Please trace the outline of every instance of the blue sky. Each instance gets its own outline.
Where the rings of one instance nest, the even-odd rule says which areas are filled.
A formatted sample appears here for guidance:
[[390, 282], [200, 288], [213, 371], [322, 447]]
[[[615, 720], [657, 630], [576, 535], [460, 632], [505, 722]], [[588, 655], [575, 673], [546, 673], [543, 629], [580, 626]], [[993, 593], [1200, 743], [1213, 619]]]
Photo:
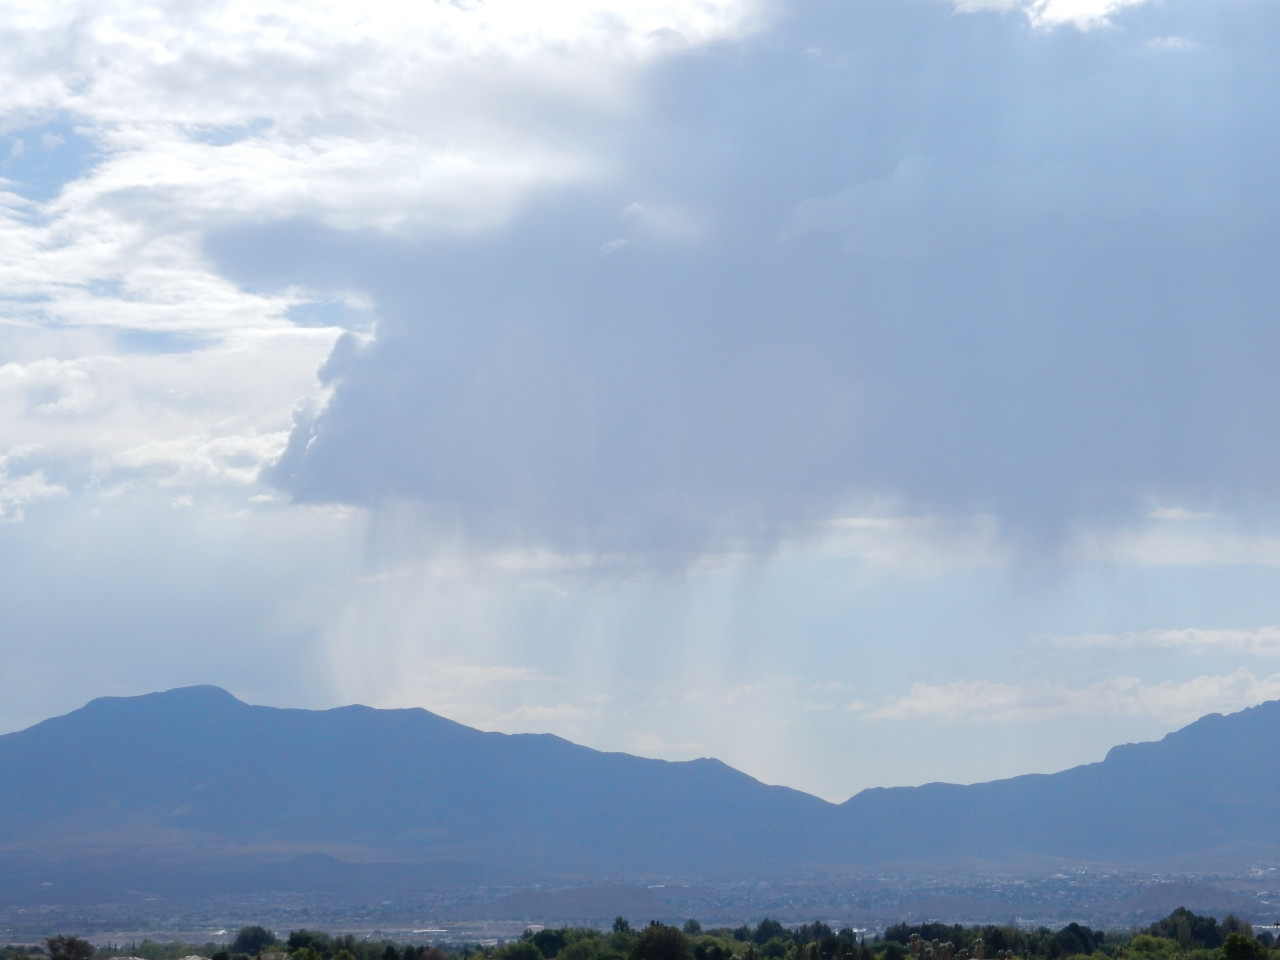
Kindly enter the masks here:
[[1280, 697], [1280, 435], [1277, 129], [1274, 7], [1252, 0], [961, 2], [929, 0], [514, 3], [153, 3], [6, 4], [0, 22], [0, 590], [0, 729], [12, 730], [95, 697], [214, 682], [253, 702], [292, 706], [423, 706], [486, 729], [554, 732], [594, 747], [679, 759], [712, 754], [758, 777], [840, 800], [865, 786], [992, 778], [1100, 759], [1113, 743], [1158, 736], [1198, 716]]

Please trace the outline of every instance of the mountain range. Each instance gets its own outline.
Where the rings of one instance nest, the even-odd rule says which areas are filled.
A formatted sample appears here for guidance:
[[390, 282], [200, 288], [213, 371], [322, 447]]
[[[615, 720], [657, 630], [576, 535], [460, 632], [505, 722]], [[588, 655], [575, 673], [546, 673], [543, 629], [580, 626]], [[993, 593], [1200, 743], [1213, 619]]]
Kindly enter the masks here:
[[1021, 873], [1080, 868], [1212, 870], [1243, 868], [1280, 854], [1273, 832], [1280, 806], [1280, 700], [1231, 714], [1206, 716], [1156, 742], [1116, 746], [1103, 761], [1056, 773], [974, 784], [864, 790], [841, 805], [758, 781], [714, 759], [671, 762], [593, 750], [550, 735], [485, 733], [422, 710], [380, 710], [356, 705], [318, 712], [247, 705], [219, 688], [203, 686], [127, 698], [108, 698], [0, 738], [0, 897], [55, 887], [69, 895], [149, 884], [187, 895], [276, 890], [399, 895], [429, 886], [684, 877], [768, 879], [811, 875]]

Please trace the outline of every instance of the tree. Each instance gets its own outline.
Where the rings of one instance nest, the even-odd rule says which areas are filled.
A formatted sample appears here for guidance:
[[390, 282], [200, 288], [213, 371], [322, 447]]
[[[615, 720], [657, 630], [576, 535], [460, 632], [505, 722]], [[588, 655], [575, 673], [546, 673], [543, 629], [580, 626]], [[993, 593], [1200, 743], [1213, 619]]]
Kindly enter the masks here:
[[692, 960], [692, 953], [688, 939], [678, 928], [654, 921], [640, 933], [631, 951], [629, 960]]
[[1222, 933], [1215, 918], [1197, 915], [1185, 907], [1179, 907], [1166, 918], [1147, 927], [1143, 932], [1155, 937], [1162, 937], [1175, 940], [1184, 950], [1196, 947], [1212, 949], [1222, 946]]
[[230, 949], [232, 953], [241, 953], [251, 955], [258, 955], [263, 948], [277, 944], [279, 940], [274, 933], [259, 925], [245, 926], [239, 930], [237, 936]]
[[1264, 946], [1251, 936], [1235, 932], [1227, 934], [1222, 947], [1222, 953], [1224, 960], [1266, 960], [1269, 951]]
[[702, 925], [697, 919], [689, 918], [684, 922], [683, 931], [687, 936], [696, 936], [702, 932]]
[[1089, 927], [1073, 922], [1057, 932], [1049, 942], [1047, 952], [1049, 957], [1070, 956], [1076, 954], [1088, 955], [1094, 952], [1099, 939]]
[[94, 946], [86, 940], [70, 935], [60, 935], [44, 940], [46, 949], [51, 960], [91, 960], [95, 951]]
[[1221, 931], [1225, 939], [1227, 935], [1234, 933], [1240, 934], [1250, 938], [1254, 938], [1254, 931], [1251, 924], [1243, 920], [1234, 914], [1228, 914], [1221, 923]]
[[287, 950], [291, 955], [308, 947], [321, 957], [329, 957], [333, 952], [333, 943], [331, 935], [322, 931], [314, 931], [303, 928], [291, 932], [287, 940]]
[[583, 937], [568, 944], [559, 955], [558, 960], [597, 960], [601, 952], [602, 940], [598, 937]]
[[612, 927], [612, 933], [628, 933], [632, 931], [629, 921], [620, 915], [615, 917]]
[[546, 958], [557, 957], [567, 944], [566, 930], [562, 928], [546, 928], [533, 934], [529, 938], [538, 949], [542, 956]]
[[543, 960], [542, 954], [531, 940], [523, 939], [506, 944], [496, 955], [503, 960]]
[[762, 945], [775, 938], [779, 938], [785, 941], [791, 941], [791, 932], [779, 922], [765, 917], [756, 928], [753, 937], [754, 942], [758, 945]]

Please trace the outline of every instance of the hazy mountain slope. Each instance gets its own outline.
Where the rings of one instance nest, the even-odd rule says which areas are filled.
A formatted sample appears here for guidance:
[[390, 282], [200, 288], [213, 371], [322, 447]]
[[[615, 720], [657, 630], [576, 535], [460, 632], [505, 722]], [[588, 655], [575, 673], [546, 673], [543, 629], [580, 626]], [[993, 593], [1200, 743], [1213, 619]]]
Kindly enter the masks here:
[[942, 784], [864, 791], [841, 805], [761, 783], [712, 759], [675, 763], [595, 751], [552, 736], [483, 733], [421, 710], [378, 710], [356, 706], [316, 712], [248, 706], [215, 687], [195, 687], [131, 698], [108, 698], [0, 739], [0, 869], [10, 886], [52, 881], [91, 892], [107, 884], [160, 884], [196, 895], [218, 889], [291, 889], [349, 893], [411, 889], [426, 884], [656, 876], [763, 878], [787, 874], [895, 869], [1015, 871], [1079, 863], [1125, 867], [1246, 865], [1278, 851], [1267, 830], [1280, 810], [1280, 701], [1226, 717], [1210, 715], [1158, 742], [1115, 747], [1104, 761], [1069, 770], [968, 786]]
[[1141, 866], [1184, 863], [1246, 863], [1279, 847], [1269, 831], [1280, 810], [1280, 701], [1272, 701], [1229, 716], [1209, 715], [1158, 741], [1113, 747], [1104, 761], [1049, 775], [1032, 775], [968, 786], [944, 784], [864, 791], [841, 805], [847, 827], [866, 840], [871, 858], [950, 859], [1020, 863], [1055, 860]]
[[85, 708], [0, 739], [0, 849], [168, 843], [212, 853], [229, 846], [285, 851], [321, 850], [364, 859], [480, 861], [551, 873], [736, 870], [749, 862], [778, 867], [795, 859], [793, 851], [813, 846], [819, 822], [832, 805], [797, 791], [764, 785], [714, 760], [671, 763], [591, 750], [553, 736], [485, 734], [421, 710], [378, 710], [355, 706], [320, 712], [247, 706], [217, 688], [197, 687], [134, 698], [95, 700]]

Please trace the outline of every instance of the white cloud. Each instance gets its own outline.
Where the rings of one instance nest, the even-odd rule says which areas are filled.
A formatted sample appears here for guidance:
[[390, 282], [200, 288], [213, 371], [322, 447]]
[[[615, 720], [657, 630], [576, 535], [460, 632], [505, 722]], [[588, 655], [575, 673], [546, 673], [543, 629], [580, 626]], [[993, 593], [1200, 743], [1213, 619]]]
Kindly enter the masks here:
[[613, 109], [626, 95], [631, 71], [651, 59], [719, 39], [742, 35], [759, 25], [760, 12], [751, 2], [720, 0], [699, 4], [563, 2], [538, 6], [496, 1], [465, 11], [451, 4], [387, 5], [342, 0], [296, 4], [226, 0], [198, 6], [118, 0], [113, 3], [65, 3], [41, 12], [7, 3], [11, 36], [20, 34], [22, 55], [0, 60], [5, 89], [26, 91], [30, 110], [74, 116], [106, 155], [96, 168], [51, 209], [66, 217], [89, 206], [108, 207], [172, 227], [232, 217], [306, 216], [344, 228], [391, 229], [407, 220], [460, 230], [492, 225], [508, 215], [531, 189], [596, 172], [596, 163], [552, 116]]
[[496, 717], [492, 722], [496, 728], [505, 729], [542, 725], [543, 730], [548, 723], [569, 720], [580, 720], [590, 716], [590, 711], [583, 707], [563, 702], [553, 704], [522, 704], [514, 710]]
[[984, 680], [967, 680], [942, 684], [914, 683], [908, 694], [863, 714], [868, 720], [954, 720], [993, 722], [1030, 722], [1060, 717], [1112, 715], [1121, 716], [1146, 715], [1167, 722], [1186, 722], [1210, 712], [1238, 710], [1280, 696], [1280, 673], [1258, 679], [1244, 667], [1230, 674], [1200, 677], [1181, 683], [1146, 684], [1136, 677], [1109, 678], [1084, 687], [1071, 687], [1058, 683], [1023, 686]]
[[1163, 36], [1148, 41], [1148, 46], [1157, 50], [1183, 51], [1196, 49], [1199, 44], [1184, 37], [1176, 36]]
[[787, 546], [801, 552], [813, 552], [835, 557], [856, 557], [875, 570], [925, 578], [937, 577], [958, 570], [1004, 567], [1011, 560], [1012, 550], [996, 518], [989, 516], [960, 517], [914, 516], [890, 512], [876, 512], [862, 515], [841, 516], [826, 522], [816, 529], [807, 529]]
[[694, 212], [677, 204], [646, 203], [632, 202], [620, 212], [620, 219], [654, 241], [670, 243], [690, 242], [698, 238], [707, 229], [703, 219]]
[[1112, 15], [1125, 7], [1138, 5], [1149, 0], [953, 0], [956, 10], [967, 13], [977, 13], [987, 11], [1018, 11], [1023, 13], [1033, 25], [1045, 29], [1069, 25], [1082, 29], [1094, 29], [1108, 25]]
[[1105, 563], [1161, 567], [1280, 566], [1280, 537], [1261, 532], [1249, 533], [1217, 529], [1202, 529], [1180, 525], [1094, 530], [1080, 535], [1064, 549], [1065, 560], [1075, 563]]
[[29, 364], [7, 363], [0, 367], [0, 394], [8, 394], [29, 412], [40, 415], [77, 414], [85, 412], [96, 398], [89, 371], [79, 361], [65, 361], [49, 358]]
[[669, 743], [657, 734], [638, 732], [631, 735], [627, 741], [627, 749], [631, 752], [644, 756], [651, 756], [667, 759], [685, 759], [690, 755], [706, 749], [704, 744], [697, 742]]
[[1148, 514], [1149, 518], [1156, 520], [1179, 522], [1216, 519], [1217, 515], [1209, 512], [1199, 512], [1180, 507], [1161, 507], [1151, 510]]
[[6, 457], [0, 457], [0, 522], [16, 522], [24, 519], [24, 508], [33, 503], [64, 495], [68, 492], [65, 487], [49, 482], [41, 470], [35, 470], [14, 476], [10, 474]]
[[1226, 651], [1262, 656], [1280, 656], [1280, 627], [1270, 626], [1251, 631], [1226, 629], [1157, 629], [1117, 633], [1102, 633], [1036, 637], [1036, 641], [1061, 648], [1078, 649], [1132, 650], [1145, 649], [1208, 651]]
[[163, 484], [223, 482], [248, 485], [256, 481], [262, 464], [274, 459], [283, 451], [287, 438], [286, 430], [256, 436], [251, 429], [247, 434], [224, 436], [184, 436], [172, 439], [152, 441], [120, 451], [114, 458], [113, 466], [122, 471], [143, 471], [161, 476]]
[[[302, 218], [343, 230], [476, 232], [503, 223], [540, 188], [606, 175], [606, 166], [574, 129], [627, 103], [636, 71], [656, 58], [759, 28], [763, 10], [747, 0], [630, 4], [568, 0], [538, 7], [500, 0], [465, 9], [448, 3], [402, 4], [325, 0], [300, 4], [227, 0], [194, 6], [161, 0], [0, 4], [0, 81], [7, 93], [0, 129], [12, 131], [5, 171], [11, 189], [0, 206], [0, 338], [21, 339], [29, 355], [0, 367], [0, 451], [38, 439], [49, 456], [102, 483], [118, 472], [135, 482], [247, 484], [281, 449], [291, 409], [310, 395], [324, 402], [313, 374], [338, 331], [293, 328], [288, 310], [336, 291], [247, 292], [215, 273], [203, 246], [210, 231], [232, 223]], [[58, 161], [48, 171], [47, 198], [23, 195], [33, 152]], [[160, 338], [160, 349], [120, 347], [123, 334]], [[161, 340], [187, 337], [175, 350]]]
[[12, 352], [63, 352], [73, 355], [65, 360], [52, 356], [10, 362], [0, 368], [0, 449], [28, 450], [22, 457], [54, 476], [68, 489], [136, 484], [246, 487], [255, 482], [262, 464], [277, 456], [287, 439], [288, 411], [294, 397], [318, 390], [314, 372], [327, 352], [333, 331], [308, 329], [286, 329], [250, 336], [228, 336], [212, 344], [175, 352], [119, 352], [110, 338], [75, 330], [27, 333], [0, 327], [0, 343], [7, 339]]

